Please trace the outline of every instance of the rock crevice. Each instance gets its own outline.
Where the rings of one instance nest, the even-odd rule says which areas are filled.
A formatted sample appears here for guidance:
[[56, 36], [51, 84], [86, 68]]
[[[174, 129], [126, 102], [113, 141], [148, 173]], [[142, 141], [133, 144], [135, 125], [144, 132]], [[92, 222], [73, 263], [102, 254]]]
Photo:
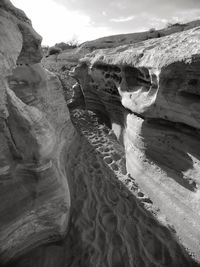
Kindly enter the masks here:
[[0, 265], [12, 267], [62, 267], [67, 266], [86, 267], [133, 267], [151, 266], [190, 267], [200, 265], [199, 194], [199, 175], [200, 171], [199, 136], [200, 121], [199, 116], [199, 39], [200, 29], [197, 28], [161, 38], [153, 39], [115, 48], [96, 51], [87, 55], [70, 74], [77, 80], [70, 106], [70, 115], [65, 101], [60, 80], [41, 66], [41, 38], [32, 28], [30, 20], [7, 0], [1, 0], [0, 6], [0, 92]]
[[[198, 28], [161, 38], [151, 40], [133, 45], [96, 51], [87, 55], [71, 73], [79, 82], [85, 98], [86, 108], [95, 112], [110, 121], [111, 128], [125, 150], [126, 166], [128, 171], [142, 190], [148, 195], [153, 203], [167, 219], [174, 228], [177, 240], [199, 261], [199, 246], [200, 234], [197, 227], [200, 215], [198, 211], [200, 158], [198, 149], [199, 145], [199, 88], [198, 83], [199, 47], [198, 42], [200, 33]], [[81, 78], [87, 76], [87, 81]]]

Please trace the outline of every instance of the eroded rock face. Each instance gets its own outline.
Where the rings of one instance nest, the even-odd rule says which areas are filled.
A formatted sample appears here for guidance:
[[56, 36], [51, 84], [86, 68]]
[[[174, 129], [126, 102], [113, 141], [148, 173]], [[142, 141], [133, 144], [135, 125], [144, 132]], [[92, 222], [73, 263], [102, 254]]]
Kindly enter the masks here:
[[[199, 96], [199, 77], [200, 51], [199, 47], [200, 27], [191, 30], [161, 38], [135, 44], [131, 46], [124, 46], [113, 49], [107, 49], [90, 53], [71, 73], [80, 83], [87, 108], [101, 114], [101, 118], [105, 118], [125, 149], [127, 170], [136, 181], [141, 189], [148, 195], [155, 206], [159, 208], [161, 213], [173, 227], [176, 234], [175, 240], [184, 246], [199, 263], [200, 259], [199, 247], [200, 239], [199, 223], [200, 219], [199, 206], [199, 175], [200, 171], [199, 136], [200, 121], [199, 112], [200, 107]], [[176, 263], [174, 258], [174, 266], [184, 266]], [[163, 266], [167, 266], [167, 262], [163, 262]]]
[[[74, 266], [78, 267], [91, 266], [127, 267], [158, 266], [199, 266], [199, 198], [198, 183], [199, 169], [198, 150], [199, 144], [198, 97], [198, 44], [199, 28], [194, 30], [159, 40], [153, 40], [130, 47], [124, 47], [92, 53], [71, 73], [79, 83], [74, 88], [71, 116], [76, 132], [72, 125], [58, 78], [41, 67], [40, 38], [34, 31], [24, 13], [14, 8], [9, 1], [0, 1], [1, 38], [0, 85], [0, 199], [1, 203], [0, 230], [0, 264], [15, 267], [55, 267]], [[81, 104], [88, 109], [74, 109]], [[188, 92], [194, 96], [187, 98]]]
[[69, 220], [70, 198], [64, 163], [70, 141], [74, 130], [69, 118], [69, 114], [65, 104], [60, 82], [56, 76], [44, 70], [39, 63], [41, 59], [41, 37], [33, 29], [29, 20], [22, 11], [17, 9], [8, 1], [0, 1], [0, 58], [0, 91], [0, 203], [0, 264], [5, 263], [41, 244], [58, 240], [65, 235]]
[[134, 178], [126, 172], [125, 164], [125, 155], [123, 147], [118, 143], [114, 134], [110, 129], [103, 124], [99, 123], [97, 116], [91, 112], [77, 109], [71, 113], [74, 124], [79, 133], [74, 139], [71, 144], [72, 147], [70, 157], [67, 163], [67, 175], [70, 186], [70, 190], [72, 202], [71, 213], [71, 221], [68, 233], [62, 241], [52, 244], [41, 246], [24, 255], [8, 267], [52, 267], [75, 266], [79, 267], [86, 266], [123, 266], [127, 267], [138, 266], [198, 266], [191, 258], [182, 246], [178, 243], [170, 226], [163, 215], [154, 207], [152, 202], [137, 185]]

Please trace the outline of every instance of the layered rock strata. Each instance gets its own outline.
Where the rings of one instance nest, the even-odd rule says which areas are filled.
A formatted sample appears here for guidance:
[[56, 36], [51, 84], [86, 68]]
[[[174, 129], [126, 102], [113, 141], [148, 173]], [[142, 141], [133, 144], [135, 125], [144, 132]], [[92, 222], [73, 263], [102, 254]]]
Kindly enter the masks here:
[[68, 234], [62, 241], [52, 244], [39, 247], [24, 255], [8, 267], [53, 267], [74, 266], [78, 267], [89, 266], [122, 266], [126, 267], [139, 266], [198, 266], [192, 259], [184, 248], [177, 241], [172, 228], [168, 223], [162, 213], [157, 209], [149, 198], [140, 188], [133, 177], [126, 172], [124, 149], [117, 141], [113, 131], [99, 121], [94, 113], [78, 109], [72, 111], [72, 119], [78, 133], [74, 138], [71, 144], [72, 147], [70, 157], [66, 158], [67, 174], [69, 185], [70, 183], [72, 205], [71, 208], [71, 217]]
[[74, 88], [74, 93], [71, 103], [71, 122], [62, 91], [61, 83], [57, 77], [42, 68], [40, 46], [41, 38], [33, 30], [30, 22], [22, 12], [12, 6], [8, 0], [0, 1], [0, 33], [2, 37], [0, 41], [1, 56], [0, 67], [0, 193], [1, 207], [0, 226], [0, 262], [1, 266], [24, 267], [62, 267], [107, 266], [111, 267], [174, 266], [199, 266], [199, 244], [198, 181], [199, 165], [198, 156], [199, 138], [198, 95], [198, 44], [199, 28], [159, 40], [152, 40], [144, 43], [96, 52], [88, 56], [72, 73], [79, 83]]
[[0, 1], [0, 74], [0, 181], [0, 263], [5, 263], [38, 245], [58, 240], [65, 235], [69, 220], [70, 196], [63, 160], [66, 156], [67, 148], [74, 130], [69, 119], [69, 114], [65, 104], [60, 82], [56, 76], [45, 71], [39, 63], [42, 57], [41, 48], [41, 38], [33, 29], [29, 20], [22, 11], [18, 10], [8, 1]]
[[79, 82], [84, 96], [87, 109], [95, 111], [114, 131], [118, 139], [125, 149], [127, 171], [128, 171], [142, 190], [148, 195], [155, 206], [159, 209], [161, 213], [173, 227], [177, 241], [185, 247], [189, 253], [198, 261], [200, 260], [200, 238], [199, 223], [200, 219], [199, 208], [199, 175], [200, 171], [199, 138], [200, 121], [199, 112], [200, 105], [199, 98], [199, 76], [200, 52], [199, 45], [200, 27], [158, 39], [154, 39], [128, 46], [124, 46], [113, 49], [107, 49], [94, 52], [88, 55], [71, 73]]

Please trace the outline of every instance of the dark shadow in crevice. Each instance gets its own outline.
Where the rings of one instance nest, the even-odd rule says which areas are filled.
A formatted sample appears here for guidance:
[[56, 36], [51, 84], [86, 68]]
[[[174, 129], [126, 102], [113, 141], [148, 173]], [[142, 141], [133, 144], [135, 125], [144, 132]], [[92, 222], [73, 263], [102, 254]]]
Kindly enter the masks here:
[[138, 87], [142, 87], [143, 89], [144, 90], [149, 91], [152, 85], [150, 76], [149, 71], [147, 68], [137, 68], [130, 66], [125, 66], [123, 69], [125, 79], [127, 86], [126, 88], [121, 88], [122, 92], [123, 90], [126, 91], [131, 92], [138, 88]]
[[191, 155], [195, 156], [200, 161], [200, 155], [197, 155], [198, 151], [194, 151], [194, 145], [191, 147], [189, 141], [198, 143], [198, 132], [194, 131], [192, 127], [189, 127], [183, 124], [170, 122], [163, 120], [151, 119], [149, 120], [144, 120], [142, 125], [141, 134], [145, 147], [145, 154], [148, 160], [155, 163], [158, 166], [164, 171], [166, 172], [168, 177], [174, 179], [174, 181], [180, 184], [180, 185], [193, 192], [197, 191], [197, 186], [196, 181], [193, 180], [192, 177], [188, 177], [184, 175], [185, 172], [193, 168], [193, 161]]

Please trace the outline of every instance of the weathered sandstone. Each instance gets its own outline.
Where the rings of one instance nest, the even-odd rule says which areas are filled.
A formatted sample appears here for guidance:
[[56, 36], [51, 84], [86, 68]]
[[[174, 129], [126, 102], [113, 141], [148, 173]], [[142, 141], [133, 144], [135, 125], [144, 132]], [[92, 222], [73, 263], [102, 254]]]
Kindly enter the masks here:
[[7, 262], [36, 246], [58, 240], [65, 234], [68, 225], [70, 204], [70, 195], [63, 161], [67, 152], [67, 148], [74, 130], [69, 118], [69, 114], [65, 104], [60, 82], [56, 76], [45, 71], [40, 64], [41, 56], [41, 37], [33, 29], [30, 22], [22, 11], [18, 10], [8, 1], [0, 1], [0, 58], [0, 82], [1, 86], [0, 105], [0, 211], [0, 260], [2, 264]]
[[[200, 109], [199, 94], [199, 77], [200, 51], [199, 47], [200, 27], [191, 30], [157, 39], [148, 40], [134, 45], [96, 51], [86, 56], [79, 65], [70, 73], [79, 81], [84, 96], [87, 109], [95, 111], [113, 130], [118, 139], [125, 148], [127, 170], [139, 186], [150, 198], [153, 203], [173, 227], [177, 239], [199, 262], [200, 258], [200, 238], [199, 223], [200, 219], [199, 208], [199, 175], [200, 171], [199, 138], [200, 120], [199, 113]], [[184, 266], [178, 264], [174, 266]]]
[[126, 172], [125, 165], [125, 155], [122, 146], [118, 143], [114, 134], [109, 128], [99, 122], [96, 115], [87, 111], [77, 109], [72, 112], [72, 117], [74, 124], [80, 135], [74, 138], [71, 144], [71, 153], [67, 160], [67, 175], [71, 191], [71, 221], [69, 230], [66, 237], [62, 241], [41, 246], [22, 256], [8, 267], [32, 267], [77, 266], [81, 267], [86, 266], [122, 266], [126, 267], [139, 266], [198, 266], [177, 240], [173, 230], [163, 214], [157, 209], [149, 198], [136, 183], [134, 178]]
[[70, 74], [79, 82], [73, 87], [74, 93], [70, 102], [71, 120], [62, 90], [63, 77], [59, 77], [45, 70], [41, 65], [41, 38], [32, 28], [30, 21], [23, 12], [17, 9], [8, 1], [0, 1], [0, 85], [0, 232], [0, 265], [10, 267], [104, 267], [139, 267], [148, 266], [191, 267], [200, 265], [199, 196], [199, 82], [199, 28], [166, 37], [117, 48], [99, 51], [88, 55]]

